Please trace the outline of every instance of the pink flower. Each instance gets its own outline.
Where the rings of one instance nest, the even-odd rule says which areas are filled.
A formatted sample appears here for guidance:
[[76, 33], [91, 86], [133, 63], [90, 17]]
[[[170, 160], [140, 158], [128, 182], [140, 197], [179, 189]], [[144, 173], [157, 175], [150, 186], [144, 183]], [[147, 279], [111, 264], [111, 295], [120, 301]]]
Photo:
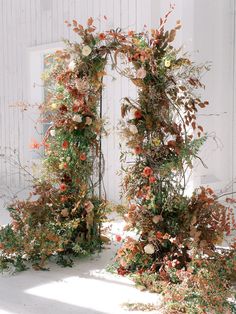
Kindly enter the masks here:
[[141, 147], [140, 146], [136, 146], [134, 149], [134, 153], [137, 155], [141, 154], [143, 151]]
[[151, 183], [155, 183], [156, 182], [156, 178], [153, 176], [152, 175], [149, 179], [150, 184]]

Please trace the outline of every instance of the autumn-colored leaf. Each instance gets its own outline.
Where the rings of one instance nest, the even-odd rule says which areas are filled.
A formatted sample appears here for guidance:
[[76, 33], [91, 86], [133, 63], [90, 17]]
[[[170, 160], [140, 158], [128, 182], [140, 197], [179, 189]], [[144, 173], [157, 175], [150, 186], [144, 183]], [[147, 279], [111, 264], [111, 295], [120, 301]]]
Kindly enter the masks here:
[[87, 25], [90, 26], [92, 25], [94, 20], [93, 19], [91, 16], [87, 21]]
[[196, 122], [192, 122], [191, 124], [194, 131], [196, 128]]
[[176, 34], [176, 30], [174, 29], [173, 28], [170, 32], [168, 40], [170, 42], [174, 41]]
[[77, 27], [78, 24], [76, 20], [71, 21], [73, 22], [73, 26], [76, 27]]

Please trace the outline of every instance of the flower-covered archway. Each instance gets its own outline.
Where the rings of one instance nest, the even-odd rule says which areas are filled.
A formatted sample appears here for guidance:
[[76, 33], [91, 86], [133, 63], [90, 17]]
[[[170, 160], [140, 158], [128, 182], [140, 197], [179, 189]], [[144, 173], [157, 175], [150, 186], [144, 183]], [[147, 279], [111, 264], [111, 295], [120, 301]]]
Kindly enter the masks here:
[[[139, 90], [136, 100], [124, 97], [121, 107], [123, 122], [121, 131], [126, 141], [127, 151], [122, 153], [122, 161], [131, 153], [135, 163], [124, 167], [123, 191], [129, 204], [124, 209], [124, 216], [129, 230], [134, 230], [137, 234], [136, 238], [127, 238], [119, 250], [116, 259], [115, 265], [119, 274], [134, 274], [138, 283], [155, 291], [166, 289], [168, 283], [179, 284], [165, 293], [173, 300], [177, 287], [182, 289], [186, 284], [190, 294], [206, 279], [204, 274], [213, 268], [213, 272], [208, 274], [216, 279], [222, 267], [226, 270], [221, 282], [227, 279], [235, 265], [235, 253], [233, 249], [219, 255], [215, 246], [222, 241], [225, 234], [229, 235], [235, 224], [231, 209], [220, 204], [211, 188], [199, 187], [190, 198], [185, 195], [186, 181], [186, 171], [193, 166], [192, 162], [197, 156], [199, 150], [206, 138], [202, 126], [197, 124], [197, 112], [208, 105], [208, 101], [201, 101], [197, 91], [204, 86], [200, 82], [201, 73], [206, 69], [204, 65], [196, 65], [171, 45], [180, 26], [180, 21], [170, 32], [163, 29], [169, 12], [161, 22], [157, 30], [139, 33], [132, 31], [125, 33], [119, 30], [112, 30], [102, 33], [97, 33], [91, 17], [88, 21], [86, 29], [75, 21], [71, 24], [67, 23], [78, 35], [80, 39], [79, 43], [67, 42], [67, 48], [48, 57], [49, 70], [44, 73], [45, 84], [48, 90], [47, 100], [41, 107], [41, 120], [52, 122], [41, 144], [45, 149], [45, 158], [43, 162], [43, 175], [35, 184], [33, 195], [37, 196], [36, 200], [19, 201], [12, 205], [10, 209], [13, 222], [1, 230], [0, 236], [1, 254], [1, 268], [6, 267], [10, 261], [18, 269], [24, 269], [26, 261], [30, 261], [35, 268], [44, 268], [46, 260], [54, 255], [58, 262], [64, 265], [72, 264], [71, 256], [90, 253], [100, 248], [104, 239], [102, 232], [102, 224], [107, 212], [107, 203], [96, 195], [96, 186], [101, 178], [102, 157], [101, 152], [101, 136], [105, 135], [104, 123], [99, 111], [99, 103], [108, 56], [112, 61], [114, 70], [118, 70], [132, 81]], [[121, 70], [117, 68], [117, 58], [121, 55], [126, 67]], [[204, 297], [200, 296], [196, 303], [198, 307], [211, 306], [202, 304]], [[188, 285], [194, 277], [197, 286]], [[215, 291], [211, 290], [209, 299], [214, 298]], [[229, 260], [233, 261], [232, 267], [227, 266]], [[219, 281], [219, 289], [224, 289]]]

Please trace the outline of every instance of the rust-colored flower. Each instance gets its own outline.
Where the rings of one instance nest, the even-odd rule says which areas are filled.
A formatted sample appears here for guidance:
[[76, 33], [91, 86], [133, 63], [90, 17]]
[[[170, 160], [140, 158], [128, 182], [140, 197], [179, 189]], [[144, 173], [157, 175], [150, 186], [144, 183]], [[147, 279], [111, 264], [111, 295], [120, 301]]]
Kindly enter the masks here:
[[68, 149], [69, 145], [69, 143], [66, 139], [64, 142], [63, 140], [62, 147], [64, 149]]
[[86, 153], [81, 153], [80, 155], [80, 159], [81, 161], [85, 161], [87, 158]]
[[143, 175], [146, 177], [148, 177], [152, 175], [153, 174], [153, 170], [149, 167], [145, 167], [143, 171]]
[[163, 235], [162, 232], [158, 231], [156, 233], [156, 238], [159, 239], [163, 239]]
[[136, 110], [134, 113], [134, 117], [137, 119], [141, 119], [142, 118], [142, 114], [140, 110]]

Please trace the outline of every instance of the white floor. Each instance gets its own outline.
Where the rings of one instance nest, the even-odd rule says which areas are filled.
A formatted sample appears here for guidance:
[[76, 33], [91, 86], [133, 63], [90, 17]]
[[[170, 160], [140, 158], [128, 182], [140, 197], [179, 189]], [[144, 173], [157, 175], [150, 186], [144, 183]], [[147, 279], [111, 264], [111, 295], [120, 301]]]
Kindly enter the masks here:
[[[11, 276], [7, 275], [0, 275], [0, 314], [63, 314], [67, 313], [88, 314], [115, 314], [130, 313], [121, 305], [125, 303], [148, 303], [157, 304], [161, 299], [157, 295], [146, 292], [142, 292], [135, 288], [133, 282], [129, 279], [111, 274], [105, 271], [106, 266], [111, 263], [117, 248], [117, 243], [113, 243], [103, 250], [101, 254], [88, 258], [77, 261], [73, 268], [65, 268], [52, 264], [50, 266], [50, 271], [37, 271], [31, 270]], [[112, 234], [117, 233], [121, 234], [123, 229], [123, 224], [120, 220], [113, 224]], [[132, 311], [131, 314], [142, 313], [139, 311]]]

